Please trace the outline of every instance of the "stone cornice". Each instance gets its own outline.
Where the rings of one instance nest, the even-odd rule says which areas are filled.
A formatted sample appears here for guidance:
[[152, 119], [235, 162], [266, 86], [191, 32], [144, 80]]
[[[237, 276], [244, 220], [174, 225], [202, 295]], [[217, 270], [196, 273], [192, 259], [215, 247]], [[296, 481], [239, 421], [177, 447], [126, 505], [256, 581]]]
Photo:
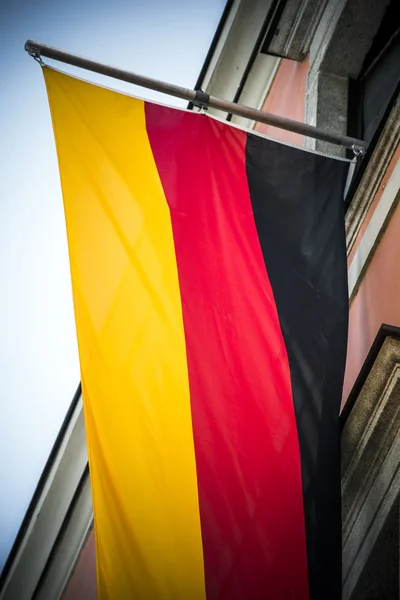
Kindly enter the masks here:
[[358, 394], [344, 427], [342, 435], [343, 554], [343, 599], [350, 599], [390, 510], [399, 493], [400, 487], [400, 467], [398, 459], [400, 452], [400, 337], [389, 335], [384, 341]]

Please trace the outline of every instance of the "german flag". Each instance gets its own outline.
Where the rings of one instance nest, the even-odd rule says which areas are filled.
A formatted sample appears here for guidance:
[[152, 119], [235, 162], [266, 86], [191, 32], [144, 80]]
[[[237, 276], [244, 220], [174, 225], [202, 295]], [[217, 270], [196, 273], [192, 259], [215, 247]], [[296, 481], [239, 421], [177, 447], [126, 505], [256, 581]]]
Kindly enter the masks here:
[[348, 163], [268, 140], [202, 114], [162, 106], [101, 88], [45, 67], [45, 73], [57, 148], [66, 218], [94, 507], [99, 599], [116, 600], [295, 600], [340, 598], [341, 578], [340, 466], [338, 417], [345, 361], [347, 330], [347, 278], [343, 210], [343, 190]]

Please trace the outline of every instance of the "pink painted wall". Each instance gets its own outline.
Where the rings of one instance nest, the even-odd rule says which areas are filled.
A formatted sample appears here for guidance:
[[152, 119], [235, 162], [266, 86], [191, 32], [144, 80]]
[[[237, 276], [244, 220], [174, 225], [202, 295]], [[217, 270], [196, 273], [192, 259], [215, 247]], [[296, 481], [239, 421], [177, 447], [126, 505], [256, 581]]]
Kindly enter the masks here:
[[[306, 81], [309, 64], [307, 60], [302, 63], [282, 58], [279, 67], [268, 95], [262, 107], [263, 111], [271, 113], [298, 121], [304, 122], [305, 101]], [[303, 145], [303, 136], [298, 134], [272, 127], [258, 122], [253, 129], [272, 138], [296, 145]]]
[[347, 398], [377, 334], [382, 324], [400, 326], [400, 205], [398, 205], [378, 246], [359, 288], [358, 292], [351, 305], [350, 312], [348, 353], [343, 398]]

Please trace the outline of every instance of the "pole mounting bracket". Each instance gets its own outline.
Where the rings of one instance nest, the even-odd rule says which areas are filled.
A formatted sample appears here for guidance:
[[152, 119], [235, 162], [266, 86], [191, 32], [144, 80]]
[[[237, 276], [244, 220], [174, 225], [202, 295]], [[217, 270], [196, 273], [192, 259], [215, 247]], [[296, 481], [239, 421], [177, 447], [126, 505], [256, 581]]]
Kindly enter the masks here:
[[209, 94], [201, 90], [195, 90], [195, 97], [192, 102], [193, 105], [201, 109], [207, 110], [209, 106]]

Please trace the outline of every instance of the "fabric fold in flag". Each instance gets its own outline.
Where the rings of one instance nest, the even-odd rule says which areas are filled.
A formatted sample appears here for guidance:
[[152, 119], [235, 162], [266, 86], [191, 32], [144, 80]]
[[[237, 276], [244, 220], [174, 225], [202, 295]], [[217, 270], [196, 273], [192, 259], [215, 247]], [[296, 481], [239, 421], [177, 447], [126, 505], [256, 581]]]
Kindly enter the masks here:
[[347, 276], [342, 195], [348, 163], [273, 142], [204, 115], [139, 100], [44, 68], [58, 155], [66, 219], [94, 508], [98, 589], [100, 600], [125, 598], [231, 600], [341, 598], [339, 410], [347, 341]]

